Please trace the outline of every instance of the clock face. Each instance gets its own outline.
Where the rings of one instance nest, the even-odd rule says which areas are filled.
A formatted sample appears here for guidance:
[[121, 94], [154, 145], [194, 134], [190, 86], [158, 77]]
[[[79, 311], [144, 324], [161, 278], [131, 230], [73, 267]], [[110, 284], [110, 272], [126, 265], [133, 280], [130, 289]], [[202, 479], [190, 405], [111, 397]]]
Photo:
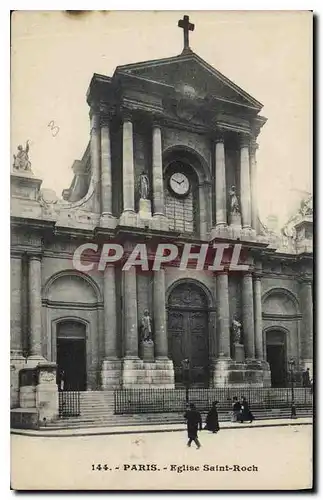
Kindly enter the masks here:
[[183, 174], [179, 172], [175, 172], [177, 173], [172, 174], [170, 178], [169, 183], [170, 187], [175, 194], [179, 196], [184, 196], [188, 194], [190, 187], [190, 183], [187, 177]]

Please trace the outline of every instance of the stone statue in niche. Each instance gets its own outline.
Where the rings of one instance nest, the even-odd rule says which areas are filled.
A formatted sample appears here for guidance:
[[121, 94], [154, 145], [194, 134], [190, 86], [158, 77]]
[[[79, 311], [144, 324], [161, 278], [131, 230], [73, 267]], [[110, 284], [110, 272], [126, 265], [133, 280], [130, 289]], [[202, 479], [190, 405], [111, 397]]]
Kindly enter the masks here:
[[148, 309], [146, 309], [141, 320], [141, 338], [142, 342], [152, 342], [152, 322]]
[[233, 185], [229, 191], [230, 201], [230, 214], [240, 214], [240, 208], [237, 194], [236, 193], [236, 189]]
[[29, 141], [27, 140], [25, 149], [23, 149], [22, 145], [17, 146], [18, 151], [17, 155], [13, 155], [14, 159], [13, 166], [14, 169], [18, 171], [31, 171], [31, 163], [29, 160], [28, 151], [29, 153]]
[[139, 188], [140, 198], [143, 199], [149, 199], [150, 185], [150, 184], [148, 176], [145, 171], [142, 171], [142, 172], [139, 179]]
[[242, 326], [240, 322], [238, 321], [236, 317], [233, 317], [232, 324], [232, 331], [233, 343], [236, 344], [242, 344], [242, 331], [241, 333]]

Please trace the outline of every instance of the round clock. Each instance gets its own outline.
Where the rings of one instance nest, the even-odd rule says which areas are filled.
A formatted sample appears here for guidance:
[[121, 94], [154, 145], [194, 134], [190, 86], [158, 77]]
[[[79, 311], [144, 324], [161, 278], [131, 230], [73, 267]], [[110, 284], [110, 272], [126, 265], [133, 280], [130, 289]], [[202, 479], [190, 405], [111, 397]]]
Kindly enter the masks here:
[[169, 185], [172, 191], [178, 196], [186, 196], [188, 193], [190, 189], [190, 183], [188, 178], [183, 173], [177, 172], [173, 174], [172, 174], [169, 180]]

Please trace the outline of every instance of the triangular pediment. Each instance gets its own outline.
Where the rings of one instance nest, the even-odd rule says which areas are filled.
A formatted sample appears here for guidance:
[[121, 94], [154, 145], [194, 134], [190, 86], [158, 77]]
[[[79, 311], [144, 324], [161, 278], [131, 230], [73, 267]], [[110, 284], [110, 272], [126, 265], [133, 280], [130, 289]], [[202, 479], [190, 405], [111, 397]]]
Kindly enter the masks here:
[[141, 62], [117, 67], [116, 73], [127, 73], [144, 79], [162, 83], [177, 89], [187, 86], [188, 91], [195, 91], [196, 97], [203, 98], [219, 98], [260, 111], [262, 104], [251, 96], [193, 52], [191, 52], [170, 58]]

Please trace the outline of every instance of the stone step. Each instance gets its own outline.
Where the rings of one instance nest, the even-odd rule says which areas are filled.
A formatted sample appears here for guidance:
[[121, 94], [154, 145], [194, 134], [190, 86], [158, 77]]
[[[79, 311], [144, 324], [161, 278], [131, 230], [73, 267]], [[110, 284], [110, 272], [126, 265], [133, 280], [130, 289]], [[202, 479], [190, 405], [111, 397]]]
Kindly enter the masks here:
[[[150, 414], [124, 415], [122, 416], [111, 414], [109, 415], [103, 415], [83, 416], [64, 419], [60, 419], [42, 428], [46, 429], [95, 427], [105, 427], [152, 424], [163, 424], [167, 423], [176, 424], [184, 423], [183, 414]], [[288, 418], [290, 417], [290, 410], [286, 409], [285, 411], [278, 411], [255, 413], [256, 420]], [[308, 416], [312, 414], [311, 409], [302, 409], [297, 412], [298, 416]], [[219, 417], [220, 422], [228, 421], [228, 414], [220, 414]]]

